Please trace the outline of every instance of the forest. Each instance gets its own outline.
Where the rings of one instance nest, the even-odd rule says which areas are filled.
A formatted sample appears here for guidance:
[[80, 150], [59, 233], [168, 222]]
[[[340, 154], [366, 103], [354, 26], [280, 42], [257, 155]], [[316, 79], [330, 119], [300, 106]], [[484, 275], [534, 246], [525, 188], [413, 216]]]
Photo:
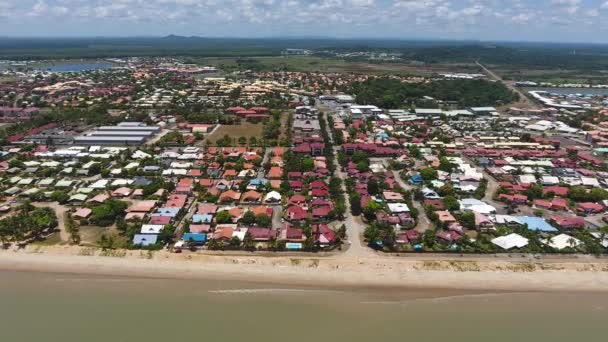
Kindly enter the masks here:
[[437, 100], [457, 102], [461, 107], [482, 106], [493, 106], [507, 104], [517, 100], [518, 96], [501, 83], [482, 80], [442, 80], [419, 84], [403, 83], [397, 79], [381, 78], [376, 78], [352, 84], [350, 92], [356, 96], [357, 103], [375, 105], [381, 108], [394, 109], [410, 105], [424, 96], [430, 96]]

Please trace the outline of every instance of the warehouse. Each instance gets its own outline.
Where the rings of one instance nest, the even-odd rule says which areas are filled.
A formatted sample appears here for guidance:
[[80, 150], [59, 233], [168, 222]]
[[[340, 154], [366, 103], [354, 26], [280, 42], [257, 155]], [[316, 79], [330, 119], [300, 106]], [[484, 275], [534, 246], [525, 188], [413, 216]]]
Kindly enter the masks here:
[[128, 130], [130, 131], [95, 131], [90, 134], [87, 135], [89, 136], [104, 137], [122, 137], [127, 136], [142, 137], [149, 138], [154, 135], [154, 132], [150, 131], [134, 131]]
[[142, 136], [124, 136], [120, 137], [102, 136], [82, 136], [74, 138], [74, 143], [77, 145], [103, 145], [126, 146], [139, 146], [145, 142], [146, 138]]
[[158, 126], [102, 126], [98, 128], [97, 127], [97, 131], [145, 131], [156, 132], [160, 131], [160, 127]]
[[82, 145], [100, 145], [129, 146], [138, 146], [142, 144], [147, 140], [151, 138], [160, 131], [160, 127], [156, 126], [148, 126], [142, 123], [134, 122], [123, 122], [115, 126], [102, 126], [90, 132], [78, 137], [74, 138], [74, 143]]

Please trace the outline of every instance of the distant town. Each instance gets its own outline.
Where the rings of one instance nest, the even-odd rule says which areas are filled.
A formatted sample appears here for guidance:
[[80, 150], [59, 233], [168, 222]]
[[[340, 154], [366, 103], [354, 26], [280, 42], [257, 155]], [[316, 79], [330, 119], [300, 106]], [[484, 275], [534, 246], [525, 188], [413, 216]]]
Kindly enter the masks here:
[[[73, 246], [105, 250], [164, 250], [177, 253], [217, 253], [221, 251], [369, 255], [373, 253], [570, 254], [602, 255], [608, 252], [608, 122], [608, 91], [599, 85], [540, 83], [524, 80], [503, 80], [480, 64], [481, 72], [437, 72], [427, 76], [387, 75], [368, 73], [234, 70], [218, 66], [201, 65], [170, 57], [136, 57], [70, 61], [3, 61], [0, 65], [0, 240], [6, 249], [33, 246]], [[326, 52], [339, 57], [389, 61], [401, 58], [397, 53]], [[309, 56], [313, 52], [303, 49], [286, 49], [282, 56]]]

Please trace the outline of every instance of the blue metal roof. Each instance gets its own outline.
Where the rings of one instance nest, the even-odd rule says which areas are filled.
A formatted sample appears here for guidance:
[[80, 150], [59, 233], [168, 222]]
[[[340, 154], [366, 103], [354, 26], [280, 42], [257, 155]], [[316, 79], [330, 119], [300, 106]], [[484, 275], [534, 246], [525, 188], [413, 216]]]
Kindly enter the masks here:
[[133, 244], [136, 245], [147, 246], [156, 244], [158, 236], [154, 234], [136, 234], [133, 239]]
[[529, 230], [537, 231], [550, 232], [555, 232], [558, 230], [550, 224], [544, 219], [539, 217], [527, 216], [516, 216], [517, 220], [523, 224], [527, 225]]
[[211, 223], [213, 219], [213, 215], [207, 214], [196, 214], [192, 216], [192, 219], [193, 223]]
[[187, 242], [191, 240], [192, 240], [198, 243], [203, 243], [205, 242], [207, 237], [206, 234], [198, 233], [185, 233], [183, 236], [183, 240]]

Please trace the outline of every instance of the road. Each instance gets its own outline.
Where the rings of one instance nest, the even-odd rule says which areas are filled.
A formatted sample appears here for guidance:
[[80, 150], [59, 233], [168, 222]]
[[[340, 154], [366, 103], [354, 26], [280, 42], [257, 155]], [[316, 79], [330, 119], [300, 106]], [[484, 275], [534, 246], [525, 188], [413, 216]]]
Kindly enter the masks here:
[[506, 86], [511, 90], [518, 94], [520, 97], [519, 105], [524, 105], [530, 108], [539, 109], [541, 107], [529, 99], [524, 92], [523, 92], [512, 84], [505, 81], [500, 76], [489, 69], [477, 61], [476, 60], [476, 64], [489, 76], [493, 79], [502, 83]]
[[[433, 225], [428, 218], [422, 204], [418, 201], [412, 199], [412, 203], [414, 207], [418, 210], [419, 214], [417, 220], [416, 231], [423, 233], [433, 227]], [[409, 184], [402, 179], [400, 173], [394, 170], [392, 171], [396, 181], [404, 190], [411, 191], [414, 187]]]
[[180, 221], [176, 223], [175, 236], [177, 240], [181, 239], [184, 233], [184, 226], [186, 222], [190, 222], [192, 218], [197, 211], [198, 207], [196, 197], [192, 198], [190, 204], [188, 205], [186, 214], [182, 217]]
[[[496, 214], [506, 214], [505, 203], [499, 202], [494, 200], [493, 197], [499, 187], [499, 183], [497, 182], [495, 178], [482, 169], [482, 173], [483, 177], [487, 180], [487, 188], [484, 196], [482, 199], [483, 201], [496, 208]], [[470, 159], [466, 157], [461, 157], [464, 161], [472, 165], [476, 164]]]
[[265, 176], [265, 172], [264, 165], [269, 161], [270, 155], [270, 153], [274, 150], [271, 148], [266, 148], [260, 168], [258, 169], [257, 178], [259, 179], [263, 179]]
[[[365, 226], [359, 217], [354, 217], [351, 213], [350, 201], [346, 197], [345, 204], [346, 208], [345, 213], [345, 224], [347, 231], [347, 236], [349, 240], [349, 245], [346, 251], [340, 256], [347, 257], [375, 257], [376, 255], [370, 248], [365, 245], [362, 235], [365, 229]], [[332, 151], [334, 158], [334, 164], [336, 167], [336, 171], [335, 175], [342, 180], [342, 190], [344, 194], [348, 195], [345, 183], [347, 176], [342, 171], [339, 164], [338, 166], [336, 152], [340, 148], [336, 146]], [[331, 138], [331, 130], [327, 125], [326, 130]], [[326, 115], [330, 115], [328, 112]]]

